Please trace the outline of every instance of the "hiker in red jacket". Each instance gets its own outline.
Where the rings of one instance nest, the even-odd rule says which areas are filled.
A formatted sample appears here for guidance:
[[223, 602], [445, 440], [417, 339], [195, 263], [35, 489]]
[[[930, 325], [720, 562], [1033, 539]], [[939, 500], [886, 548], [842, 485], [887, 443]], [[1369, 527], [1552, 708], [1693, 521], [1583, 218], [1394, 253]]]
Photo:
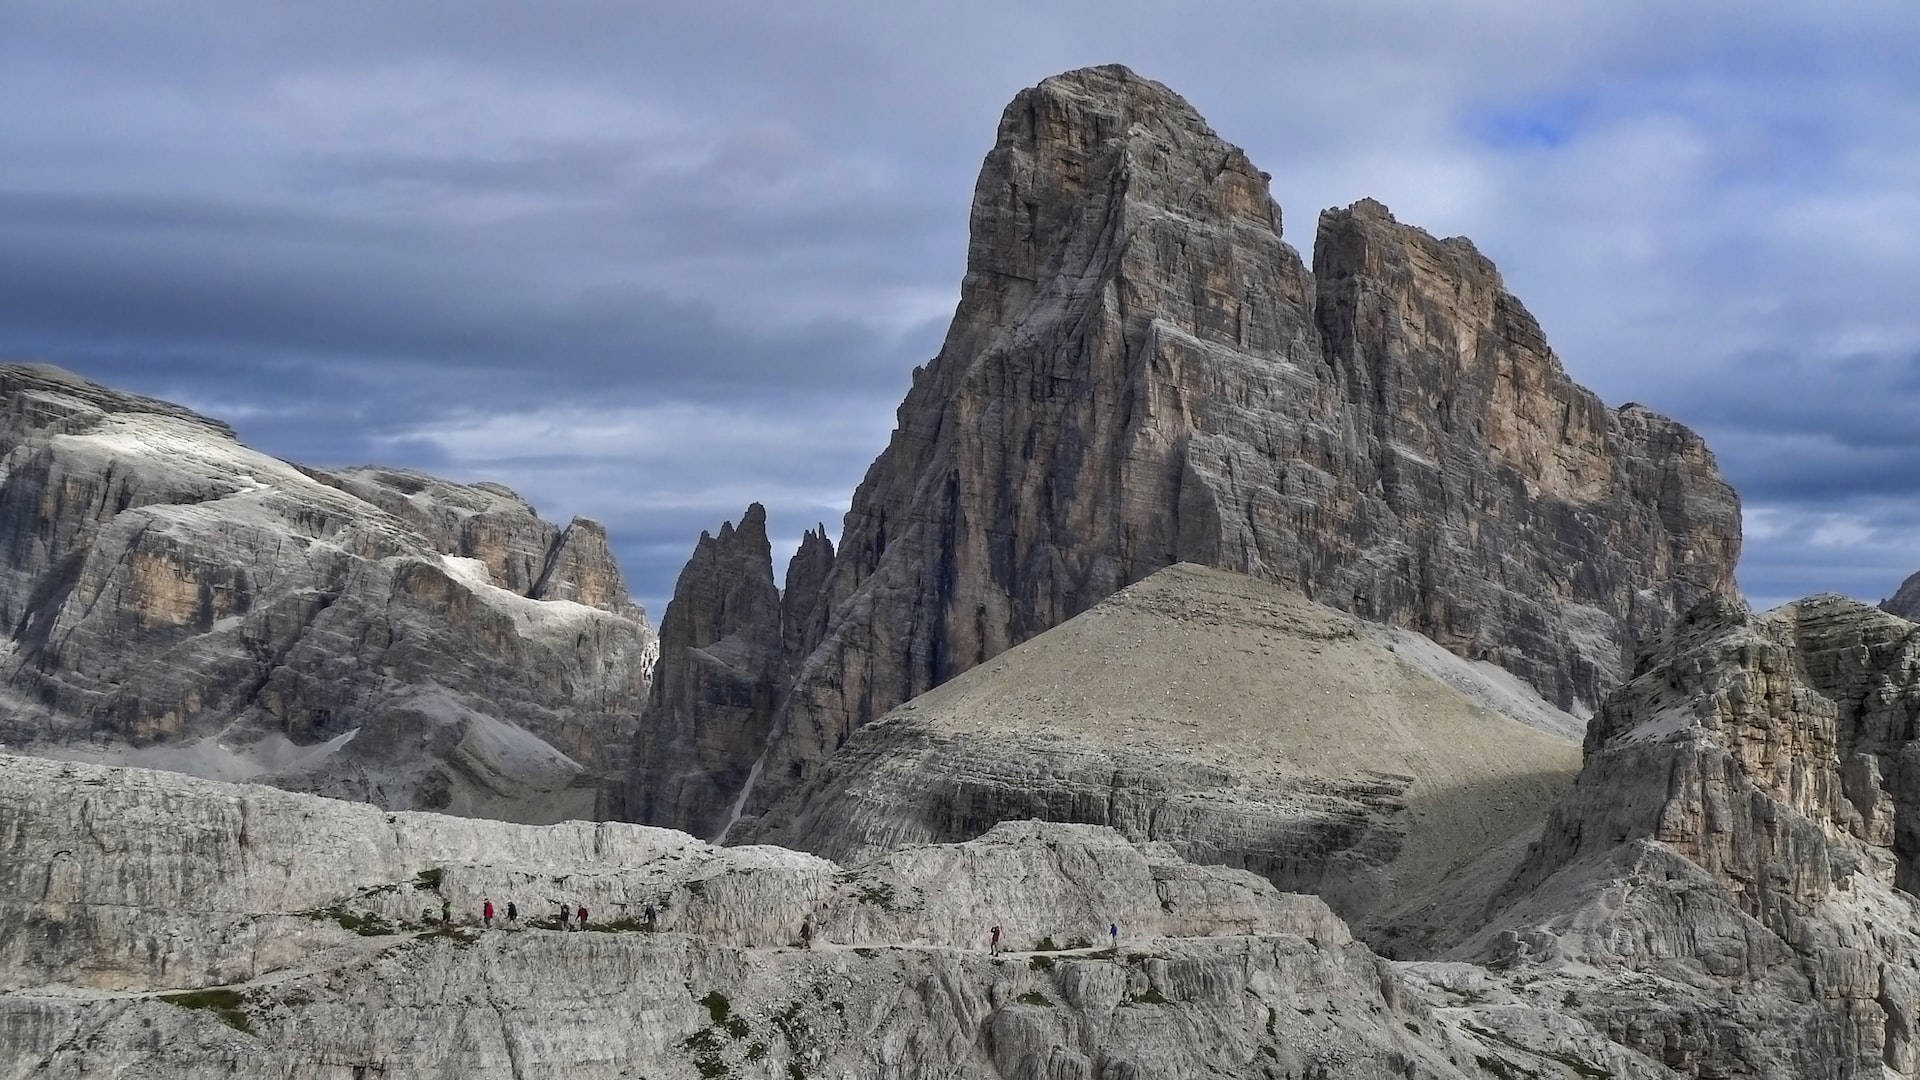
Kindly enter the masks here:
[[494, 906], [489, 898], [484, 900], [483, 911], [483, 926], [490, 928], [495, 912]]
[[997, 954], [1000, 950], [1000, 942], [1001, 930], [1000, 926], [996, 925], [991, 928], [990, 945], [990, 951]]
[[588, 910], [583, 904], [577, 908], [576, 917], [580, 930], [586, 930], [588, 921]]

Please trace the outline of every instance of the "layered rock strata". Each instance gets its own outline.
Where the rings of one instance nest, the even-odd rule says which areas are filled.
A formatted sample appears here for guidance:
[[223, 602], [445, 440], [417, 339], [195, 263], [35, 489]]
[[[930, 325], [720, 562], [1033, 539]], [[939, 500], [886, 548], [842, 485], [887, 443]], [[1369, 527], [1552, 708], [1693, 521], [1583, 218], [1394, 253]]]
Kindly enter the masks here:
[[612, 777], [626, 775], [628, 752], [655, 658], [655, 636], [625, 588], [600, 525], [580, 518], [561, 530], [499, 485], [460, 486], [401, 469], [305, 470], [241, 446], [227, 426], [166, 403], [124, 394], [49, 368], [0, 367], [0, 623], [7, 640], [0, 666], [0, 742], [41, 752], [149, 764], [213, 776], [247, 778], [397, 806], [543, 821], [594, 814]]
[[[1611, 409], [1568, 377], [1531, 317], [1472, 244], [1403, 225], [1372, 200], [1321, 215], [1311, 270], [1285, 241], [1265, 175], [1170, 90], [1116, 66], [1061, 74], [1021, 93], [1007, 109], [975, 189], [962, 297], [938, 357], [916, 373], [892, 439], [854, 494], [838, 548], [787, 656], [786, 691], [747, 811], [764, 812], [868, 720], [1078, 613], [1158, 568], [1185, 560], [1272, 580], [1367, 618], [1417, 630], [1458, 655], [1515, 671], [1562, 709], [1587, 710], [1626, 672], [1632, 643], [1705, 595], [1730, 594], [1739, 541], [1738, 503], [1702, 441], [1683, 426], [1635, 405]], [[674, 825], [712, 818], [714, 806], [690, 802], [660, 807], [649, 820]]]
[[[1317, 899], [1281, 894], [1246, 872], [1191, 866], [1157, 845], [1135, 845], [1102, 827], [1006, 825], [969, 844], [917, 848], [853, 869], [778, 848], [713, 848], [681, 833], [616, 823], [527, 826], [406, 813], [166, 774], [0, 757], [0, 1077], [635, 1077], [1304, 1077], [1328, 1078], [1671, 1077], [1661, 1065], [1611, 1044], [1592, 1026], [1548, 1013], [1485, 1009], [1369, 953]], [[526, 917], [512, 928], [476, 925], [483, 901], [513, 899]], [[589, 906], [592, 930], [565, 932], [545, 914], [560, 903]], [[1118, 951], [1083, 946], [1116, 920], [1125, 932]], [[1007, 952], [990, 955], [985, 932], [997, 923]]]
[[1920, 626], [1845, 598], [1822, 595], [1757, 616], [1732, 601], [1706, 602], [1653, 647], [1634, 678], [1611, 697], [1588, 731], [1585, 767], [1489, 925], [1460, 954], [1507, 966], [1544, 996], [1563, 995], [1619, 1041], [1694, 1077], [1920, 1077], [1920, 897]]
[[[1512, 872], [1579, 768], [1578, 722], [1463, 661], [1453, 660], [1454, 683], [1440, 679], [1416, 635], [1370, 624], [1251, 578], [1182, 563], [1163, 570], [859, 729], [822, 769], [794, 789], [744, 838], [808, 850], [850, 864], [912, 844], [969, 840], [1001, 822], [1029, 818], [1110, 825], [1132, 839], [1165, 841], [1189, 860], [1251, 869], [1285, 890], [1319, 893], [1378, 950], [1429, 954], [1469, 931], [1494, 891]], [[1513, 714], [1544, 723], [1550, 731], [1524, 725]]]

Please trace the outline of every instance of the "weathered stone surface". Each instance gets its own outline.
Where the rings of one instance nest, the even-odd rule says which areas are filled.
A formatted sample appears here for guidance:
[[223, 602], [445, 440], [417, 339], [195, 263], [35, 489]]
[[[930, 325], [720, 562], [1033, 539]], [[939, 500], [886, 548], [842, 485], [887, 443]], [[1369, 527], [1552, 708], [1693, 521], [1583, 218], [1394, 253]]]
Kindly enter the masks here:
[[1460, 954], [1508, 965], [1542, 997], [1571, 992], [1585, 1018], [1686, 1075], [1774, 1077], [1920, 1077], [1920, 1046], [1914, 1041], [1920, 992], [1920, 702], [1920, 627], [1846, 598], [1822, 595], [1755, 616], [1733, 601], [1706, 601], [1650, 648], [1634, 679], [1615, 692], [1589, 728], [1586, 766], [1491, 923]]
[[[1188, 860], [1252, 869], [1283, 889], [1320, 894], [1377, 949], [1390, 954], [1430, 953], [1469, 932], [1495, 889], [1511, 875], [1580, 765], [1570, 716], [1551, 731], [1535, 730], [1487, 706], [1400, 654], [1417, 635], [1369, 624], [1252, 578], [1181, 563], [1163, 570], [859, 729], [820, 771], [790, 791], [745, 839], [809, 850], [849, 865], [910, 844], [970, 840], [1004, 821], [1032, 818], [1110, 825], [1132, 839], [1167, 841]], [[1480, 700], [1504, 693], [1522, 717], [1552, 712], [1549, 705], [1488, 681]], [[1455, 660], [1459, 680], [1488, 677]]]
[[[1370, 954], [1316, 898], [1283, 895], [1250, 873], [1186, 864], [1159, 845], [1133, 845], [1103, 827], [1007, 824], [968, 844], [911, 849], [852, 870], [780, 848], [713, 848], [681, 833], [616, 823], [527, 826], [408, 813], [158, 773], [0, 756], [0, 1077], [710, 1077], [1189, 1078], [1231, 1076], [1283, 1078], [1668, 1077], [1673, 1074], [1576, 1020], [1471, 1005], [1430, 971], [1407, 972]], [[588, 905], [595, 930], [567, 933], [535, 920], [559, 902]], [[527, 917], [510, 929], [475, 926], [483, 900], [516, 902]], [[1072, 947], [1118, 921], [1124, 932], [1118, 952]], [[985, 930], [998, 924], [1009, 953], [990, 955]], [[452, 927], [436, 924], [443, 901], [458, 913]]]
[[392, 806], [537, 820], [593, 815], [610, 777], [621, 776], [655, 655], [653, 633], [627, 595], [599, 525], [580, 519], [562, 532], [499, 485], [460, 486], [398, 469], [301, 470], [238, 444], [225, 426], [169, 404], [117, 392], [50, 368], [0, 367], [0, 626], [6, 627], [0, 741], [41, 752], [147, 764], [355, 797]]
[[[1696, 435], [1635, 405], [1611, 410], [1567, 376], [1533, 320], [1467, 240], [1436, 240], [1368, 200], [1321, 216], [1311, 273], [1287, 242], [1264, 175], [1171, 91], [1116, 66], [1058, 75], [1019, 95], [1006, 111], [974, 192], [968, 265], [958, 308], [939, 355], [915, 376], [892, 439], [854, 495], [832, 566], [813, 601], [749, 813], [763, 812], [825, 760], [852, 730], [1168, 564], [1187, 560], [1275, 581], [1363, 617], [1418, 630], [1465, 658], [1491, 660], [1525, 677], [1562, 709], [1585, 710], [1625, 673], [1632, 642], [1706, 594], [1730, 593], [1740, 537], [1737, 500]], [[649, 821], [683, 825], [713, 810], [683, 805]]]

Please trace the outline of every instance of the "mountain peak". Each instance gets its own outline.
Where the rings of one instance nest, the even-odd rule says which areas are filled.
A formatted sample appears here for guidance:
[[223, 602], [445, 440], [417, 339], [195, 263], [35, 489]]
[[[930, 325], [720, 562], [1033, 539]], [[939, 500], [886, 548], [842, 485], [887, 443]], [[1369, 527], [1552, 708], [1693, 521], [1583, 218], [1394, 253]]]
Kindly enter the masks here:
[[[852, 730], [1173, 562], [1189, 561], [1274, 582], [1365, 618], [1410, 627], [1457, 655], [1500, 663], [1565, 710], [1585, 712], [1628, 671], [1631, 643], [1709, 593], [1730, 591], [1739, 533], [1737, 502], [1699, 437], [1655, 413], [1616, 414], [1562, 371], [1537, 324], [1470, 243], [1405, 226], [1371, 198], [1322, 216], [1312, 270], [1284, 240], [1266, 176], [1173, 91], [1117, 65], [1068, 71], [1021, 92], [1005, 110], [973, 193], [967, 273], [948, 336], [900, 406], [899, 429], [855, 493], [830, 562], [816, 549], [788, 585], [783, 650], [765, 652], [781, 701], [765, 744], [732, 748], [742, 759], [706, 769], [744, 777], [760, 761], [747, 812], [760, 812], [840, 747]], [[722, 741], [692, 700], [671, 722], [682, 745], [711, 748]], [[656, 824], [707, 819], [715, 807], [664, 806]], [[714, 702], [717, 726], [740, 729], [728, 705]]]

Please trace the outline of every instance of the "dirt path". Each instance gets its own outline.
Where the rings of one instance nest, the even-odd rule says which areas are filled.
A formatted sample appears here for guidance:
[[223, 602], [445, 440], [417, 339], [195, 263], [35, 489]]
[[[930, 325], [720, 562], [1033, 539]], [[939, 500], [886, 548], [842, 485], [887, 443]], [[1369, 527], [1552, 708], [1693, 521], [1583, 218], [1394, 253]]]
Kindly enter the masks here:
[[[0, 993], [0, 997], [73, 1001], [140, 1000], [209, 991], [242, 993], [344, 968], [421, 939], [422, 933], [412, 932], [353, 941], [318, 952], [304, 961], [242, 981], [187, 988], [178, 987], [146, 990], [106, 990], [62, 985], [22, 988]], [[817, 942], [809, 948], [800, 946], [761, 947], [750, 951], [839, 953], [891, 950], [988, 956], [984, 948], [918, 943], [853, 944]], [[1053, 950], [1004, 950], [990, 957], [1001, 960], [1030, 960], [1034, 957], [1061, 958], [1103, 957], [1117, 954], [1111, 946]], [[1157, 942], [1195, 940], [1231, 940], [1255, 935], [1219, 935], [1197, 938], [1153, 938], [1135, 943], [1148, 949]], [[569, 932], [537, 929], [478, 931], [482, 933], [565, 933]]]

